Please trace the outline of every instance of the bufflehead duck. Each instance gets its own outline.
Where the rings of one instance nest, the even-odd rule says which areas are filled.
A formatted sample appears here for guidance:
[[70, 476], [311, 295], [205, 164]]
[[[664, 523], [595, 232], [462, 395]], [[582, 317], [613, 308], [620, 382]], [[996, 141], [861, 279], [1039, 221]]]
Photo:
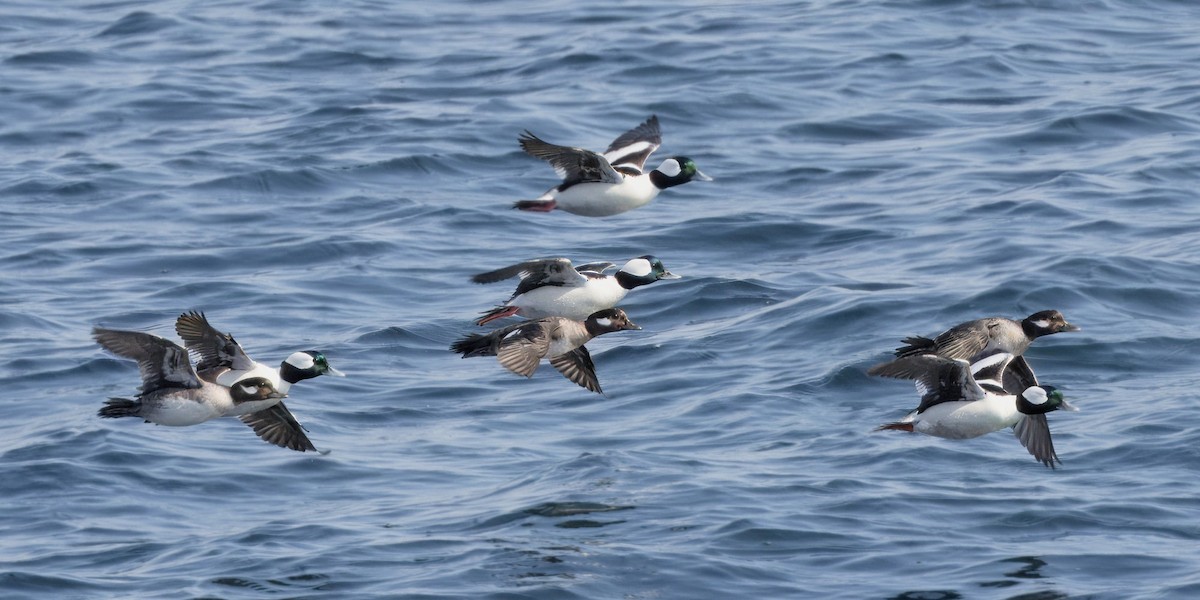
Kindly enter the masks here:
[[982, 353], [997, 350], [1014, 355], [1014, 359], [1005, 372], [1006, 387], [1019, 391], [1037, 384], [1035, 375], [1022, 355], [1036, 338], [1057, 333], [1080, 331], [1080, 327], [1067, 322], [1058, 310], [1044, 310], [1033, 314], [1020, 321], [1002, 317], [991, 317], [966, 322], [955, 326], [932, 339], [920, 336], [914, 336], [901, 340], [906, 345], [894, 350], [897, 358], [925, 354], [935, 354], [953, 359], [970, 359]]
[[539, 199], [515, 202], [514, 208], [530, 211], [548, 212], [557, 209], [584, 216], [609, 216], [635, 209], [652, 201], [661, 190], [694, 180], [713, 181], [710, 177], [698, 170], [693, 160], [682, 156], [667, 158], [653, 171], [643, 172], [645, 161], [662, 143], [657, 116], [652, 115], [645, 122], [615, 139], [603, 154], [579, 148], [555, 145], [544, 141], [527, 131], [518, 139], [522, 149], [532, 156], [549, 162], [564, 181], [546, 192]]
[[518, 315], [533, 319], [551, 316], [559, 316], [575, 320], [581, 320], [598, 311], [613, 307], [622, 300], [631, 289], [663, 279], [681, 278], [667, 270], [659, 259], [649, 254], [629, 261], [611, 276], [603, 273], [616, 265], [607, 262], [589, 263], [575, 268], [567, 257], [532, 260], [473, 276], [472, 281], [479, 283], [493, 283], [520, 275], [521, 280], [512, 296], [505, 304], [485, 313], [476, 323], [482, 325], [499, 318]]
[[252, 361], [232, 335], [215, 329], [207, 320], [203, 312], [191, 311], [181, 314], [176, 323], [176, 332], [184, 341], [186, 347], [200, 358], [196, 368], [202, 378], [210, 378], [215, 383], [228, 386], [241, 379], [248, 377], [261, 377], [269, 379], [281, 393], [287, 394], [294, 383], [326, 374], [344, 378], [345, 374], [330, 366], [324, 354], [315, 350], [297, 351], [288, 356], [278, 368]]
[[975, 357], [973, 362], [930, 354], [906, 356], [885, 364], [877, 365], [868, 370], [869, 375], [914, 380], [918, 391], [922, 396], [919, 406], [900, 421], [882, 425], [876, 430], [901, 430], [950, 439], [969, 439], [1011, 426], [1024, 447], [1039, 461], [1052, 469], [1055, 462], [1061, 463], [1054, 449], [1045, 414], [1054, 410], [1077, 410], [1064, 399], [1062, 393], [1052, 386], [1031, 386], [1016, 394], [1006, 391], [1002, 383], [1004, 373], [1014, 358], [1013, 354], [997, 350]]
[[290, 418], [280, 401], [284, 396], [269, 379], [261, 377], [247, 377], [227, 386], [201, 379], [191, 365], [187, 350], [168, 340], [149, 333], [95, 328], [92, 335], [99, 345], [116, 355], [137, 361], [143, 383], [136, 399], [110, 398], [97, 414], [104, 418], [137, 417], [153, 423], [169, 426], [191, 426], [219, 417], [238, 415], [266, 441], [284, 447], [301, 451], [315, 449], [294, 420], [263, 428], [258, 424], [280, 411]]
[[517, 374], [531, 378], [542, 358], [548, 358], [551, 365], [572, 382], [593, 392], [603, 393], [595, 373], [594, 364], [584, 344], [599, 335], [622, 330], [641, 330], [640, 326], [632, 323], [621, 309], [611, 308], [593, 313], [583, 322], [562, 317], [546, 317], [504, 327], [485, 334], [472, 334], [458, 340], [451, 345], [450, 349], [466, 358], [477, 356], [497, 356], [501, 365]]

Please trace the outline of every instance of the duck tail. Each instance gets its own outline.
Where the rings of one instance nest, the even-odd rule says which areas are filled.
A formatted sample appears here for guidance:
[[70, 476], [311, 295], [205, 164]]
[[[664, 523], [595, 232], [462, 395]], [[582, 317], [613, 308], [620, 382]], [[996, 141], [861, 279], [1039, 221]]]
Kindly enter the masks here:
[[895, 349], [895, 355], [898, 357], [904, 357], [935, 353], [936, 351], [936, 343], [932, 339], [920, 336], [913, 336], [900, 340], [906, 345]]
[[875, 431], [890, 430], [896, 430], [909, 432], [913, 432], [913, 422], [905, 422], [895, 422], [882, 425], [876, 428]]
[[482, 326], [491, 321], [515, 315], [519, 312], [519, 308], [515, 306], [499, 306], [487, 312], [481, 317], [475, 321], [476, 325]]
[[98, 411], [98, 415], [103, 418], [137, 417], [142, 404], [138, 401], [122, 398], [113, 397], [108, 399], [103, 407]]
[[522, 200], [514, 203], [513, 208], [519, 210], [537, 212], [550, 212], [557, 208], [555, 200]]
[[453, 342], [450, 347], [451, 351], [462, 354], [464, 358], [476, 356], [487, 356], [495, 354], [492, 341], [492, 336], [485, 334], [470, 334]]

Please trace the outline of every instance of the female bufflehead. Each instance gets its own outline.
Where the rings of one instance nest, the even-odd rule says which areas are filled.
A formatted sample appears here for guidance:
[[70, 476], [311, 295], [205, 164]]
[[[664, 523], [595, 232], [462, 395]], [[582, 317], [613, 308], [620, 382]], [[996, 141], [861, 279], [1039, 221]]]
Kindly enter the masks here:
[[187, 351], [173, 342], [149, 333], [95, 328], [92, 335], [99, 345], [116, 355], [137, 361], [143, 383], [136, 399], [110, 398], [97, 414], [103, 418], [137, 417], [156, 424], [171, 426], [191, 426], [217, 417], [238, 415], [268, 442], [298, 451], [315, 450], [299, 425], [282, 404], [283, 393], [278, 391], [269, 379], [261, 377], [246, 377], [228, 387], [200, 378], [190, 363]]
[[622, 330], [641, 330], [640, 326], [632, 323], [622, 309], [610, 308], [592, 314], [583, 322], [562, 317], [547, 317], [504, 327], [485, 334], [472, 334], [458, 340], [451, 345], [451, 350], [467, 358], [475, 356], [497, 356], [502, 366], [515, 373], [529, 377], [535, 372], [541, 359], [548, 358], [552, 366], [571, 381], [593, 392], [602, 393], [591, 357], [584, 344], [596, 336]]
[[1006, 387], [1019, 391], [1037, 385], [1036, 376], [1022, 355], [1036, 338], [1057, 333], [1080, 331], [1080, 327], [1067, 322], [1058, 310], [1045, 310], [1033, 314], [1020, 321], [1002, 317], [983, 318], [959, 324], [931, 339], [920, 336], [914, 336], [901, 340], [905, 345], [895, 350], [896, 356], [903, 357], [924, 354], [935, 354], [949, 358], [969, 360], [982, 353], [997, 350], [1012, 354], [1014, 358], [1005, 373], [1007, 378]]
[[695, 180], [712, 181], [710, 177], [699, 171], [691, 159], [681, 156], [666, 159], [659, 167], [647, 173], [642, 170], [646, 160], [662, 143], [657, 117], [652, 115], [646, 122], [619, 136], [602, 155], [585, 149], [549, 144], [527, 131], [518, 139], [522, 149], [532, 156], [549, 162], [564, 181], [546, 192], [536, 200], [518, 201], [513, 208], [530, 211], [548, 212], [557, 209], [584, 216], [609, 216], [635, 209], [652, 201], [661, 190]]
[[1002, 385], [1003, 373], [1015, 356], [1000, 350], [978, 356], [974, 363], [930, 354], [909, 356], [870, 368], [868, 374], [880, 376], [915, 380], [918, 392], [922, 394], [920, 405], [900, 421], [882, 425], [876, 430], [897, 430], [914, 432], [950, 439], [969, 439], [1011, 426], [1022, 444], [1038, 461], [1053, 469], [1055, 461], [1061, 463], [1054, 449], [1045, 414], [1054, 410], [1075, 410], [1053, 386], [1032, 386], [1017, 394], [1009, 394]]
[[613, 275], [604, 275], [605, 271], [616, 266], [607, 262], [590, 263], [575, 268], [567, 257], [532, 260], [473, 276], [472, 280], [478, 283], [493, 283], [516, 276], [522, 277], [517, 289], [505, 304], [485, 313], [476, 323], [482, 325], [496, 319], [516, 315], [534, 319], [551, 316], [560, 316], [570, 319], [581, 320], [598, 311], [614, 307], [631, 289], [663, 279], [677, 279], [681, 277], [668, 271], [659, 259], [648, 254], [629, 261]]

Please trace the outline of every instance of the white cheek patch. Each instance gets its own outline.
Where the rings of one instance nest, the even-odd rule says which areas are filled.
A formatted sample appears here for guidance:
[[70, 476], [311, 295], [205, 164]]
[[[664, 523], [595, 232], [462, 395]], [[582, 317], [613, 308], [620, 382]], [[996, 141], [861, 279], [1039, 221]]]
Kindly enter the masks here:
[[1033, 321], [1033, 325], [1040, 329], [1048, 329], [1051, 323], [1047, 320], [1042, 319], [1042, 320]]
[[1031, 404], [1036, 405], [1044, 404], [1048, 398], [1047, 394], [1043, 388], [1035, 386], [1028, 389], [1024, 394], [1025, 399]]
[[596, 320], [596, 323], [602, 327], [607, 328], [612, 327], [612, 321], [607, 318], [601, 318]]
[[256, 387], [244, 385], [239, 385], [239, 387], [243, 393], [249, 396], [257, 395], [258, 391]]
[[315, 362], [312, 356], [304, 352], [295, 352], [289, 356], [286, 360], [287, 363], [302, 370], [310, 369], [315, 366]]
[[669, 177], [673, 177], [678, 175], [682, 172], [682, 168], [678, 161], [674, 159], [667, 159], [656, 169]]
[[648, 275], [653, 271], [650, 263], [648, 260], [641, 258], [631, 260], [624, 265], [621, 270], [639, 277]]

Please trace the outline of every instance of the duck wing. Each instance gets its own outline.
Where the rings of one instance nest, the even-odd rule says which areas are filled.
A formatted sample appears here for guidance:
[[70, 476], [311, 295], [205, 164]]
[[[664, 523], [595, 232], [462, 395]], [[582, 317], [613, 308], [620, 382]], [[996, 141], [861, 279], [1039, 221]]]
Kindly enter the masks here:
[[868, 370], [868, 374], [885, 377], [913, 380], [922, 398], [916, 412], [920, 413], [937, 404], [948, 402], [982, 400], [986, 394], [971, 374], [969, 363], [965, 360], [951, 359], [936, 355], [918, 355], [899, 358], [893, 361], [875, 366]]
[[970, 359], [985, 349], [989, 345], [991, 324], [986, 320], [976, 320], [957, 325], [937, 336], [934, 340], [934, 346], [937, 354], [954, 359]]
[[[570, 260], [566, 258], [550, 258], [530, 260], [473, 276], [472, 280], [477, 283], [489, 283], [496, 282], [519, 275], [521, 279], [513, 296], [518, 296], [531, 290], [546, 286], [580, 287], [587, 284], [588, 279], [581, 271], [574, 268]], [[601, 263], [590, 263], [590, 265], [596, 265]]]
[[616, 138], [605, 151], [603, 156], [615, 169], [630, 172], [634, 175], [641, 174], [648, 157], [662, 145], [661, 133], [656, 115], [652, 115], [646, 121]]
[[518, 139], [523, 150], [529, 155], [549, 162], [556, 172], [563, 180], [563, 187], [568, 187], [577, 183], [594, 182], [614, 184], [619, 183], [623, 180], [623, 175], [617, 172], [604, 156], [585, 149], [551, 144], [526, 131]]
[[253, 413], [240, 416], [240, 420], [250, 426], [259, 437], [272, 444], [282, 447], [302, 452], [316, 449], [305, 433], [303, 427], [294, 417], [286, 407], [282, 401], [270, 407]]
[[569, 352], [553, 357], [549, 361], [552, 366], [568, 379], [580, 386], [594, 392], [603, 394], [595, 372], [595, 366], [586, 347], [582, 345]]
[[137, 361], [142, 382], [141, 395], [146, 395], [159, 390], [168, 389], [199, 389], [202, 384], [191, 364], [186, 350], [174, 343], [162, 337], [144, 332], [113, 330], [96, 327], [93, 331], [93, 337], [99, 345], [114, 354]]
[[1055, 462], [1061, 463], [1054, 448], [1045, 413], [1035, 415], [1027, 415], [1013, 426], [1014, 434], [1020, 442], [1035, 459], [1050, 468], [1055, 468]]
[[235, 340], [231, 334], [223, 333], [211, 326], [203, 312], [197, 311], [190, 311], [180, 315], [176, 323], [176, 332], [184, 341], [186, 347], [201, 358], [195, 369], [202, 372], [218, 368], [227, 368], [236, 371], [249, 371], [255, 367], [255, 363]]
[[541, 359], [548, 351], [550, 343], [550, 332], [547, 325], [548, 321], [544, 319], [521, 324], [506, 333], [501, 341], [496, 354], [501, 365], [513, 372], [531, 378]]
[[1003, 374], [1003, 387], [1008, 393], [1015, 394], [1020, 394], [1030, 387], [1039, 386], [1038, 380], [1027, 361], [1023, 356], [1016, 356]]

